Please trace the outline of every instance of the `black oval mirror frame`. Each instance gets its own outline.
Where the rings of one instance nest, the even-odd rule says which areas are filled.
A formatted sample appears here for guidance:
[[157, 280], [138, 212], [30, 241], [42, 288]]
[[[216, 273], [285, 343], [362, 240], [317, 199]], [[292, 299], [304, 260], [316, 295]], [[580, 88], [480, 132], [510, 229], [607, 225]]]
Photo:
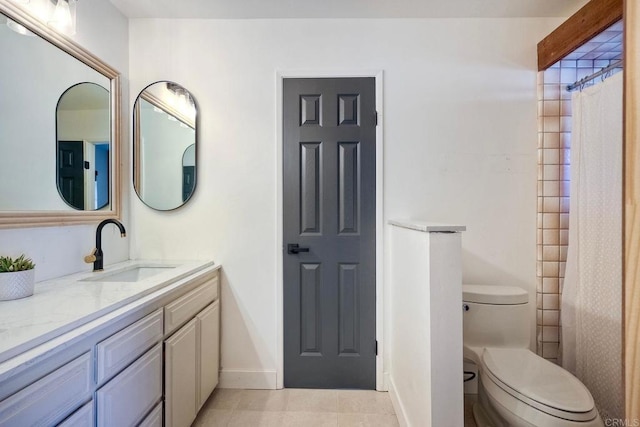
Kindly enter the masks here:
[[[134, 106], [134, 144], [133, 175], [134, 187], [140, 200], [152, 209], [164, 211], [177, 209], [186, 203], [193, 195], [196, 187], [197, 167], [197, 105], [191, 93], [183, 87], [173, 82], [161, 81], [148, 85], [137, 97]], [[193, 149], [192, 161], [185, 164], [188, 149]]]

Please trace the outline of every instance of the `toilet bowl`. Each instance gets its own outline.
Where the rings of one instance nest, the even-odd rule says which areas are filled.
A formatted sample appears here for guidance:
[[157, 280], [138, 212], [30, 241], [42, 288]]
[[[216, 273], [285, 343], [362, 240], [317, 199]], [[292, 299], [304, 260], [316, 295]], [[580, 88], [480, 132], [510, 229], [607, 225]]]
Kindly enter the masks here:
[[463, 285], [464, 317], [464, 357], [478, 365], [479, 379], [478, 385], [479, 407], [473, 409], [480, 419], [488, 416], [489, 422], [478, 419], [478, 425], [492, 425], [496, 427], [600, 427], [604, 425], [599, 415], [590, 392], [575, 376], [558, 366], [540, 357], [529, 350], [529, 324], [528, 295], [526, 291], [516, 287], [476, 285]]

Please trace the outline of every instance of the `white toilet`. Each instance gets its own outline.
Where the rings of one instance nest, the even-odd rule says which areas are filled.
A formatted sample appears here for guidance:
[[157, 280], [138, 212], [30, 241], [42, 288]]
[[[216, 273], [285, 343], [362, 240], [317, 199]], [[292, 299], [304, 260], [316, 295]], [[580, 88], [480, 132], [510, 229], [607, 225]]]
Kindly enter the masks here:
[[476, 285], [463, 285], [464, 317], [464, 358], [477, 364], [479, 376], [478, 388], [479, 406], [474, 407], [474, 414], [479, 427], [485, 426], [506, 427], [600, 427], [604, 426], [588, 389], [574, 376], [560, 367], [538, 356], [529, 350], [530, 334], [528, 295], [525, 290], [515, 287]]

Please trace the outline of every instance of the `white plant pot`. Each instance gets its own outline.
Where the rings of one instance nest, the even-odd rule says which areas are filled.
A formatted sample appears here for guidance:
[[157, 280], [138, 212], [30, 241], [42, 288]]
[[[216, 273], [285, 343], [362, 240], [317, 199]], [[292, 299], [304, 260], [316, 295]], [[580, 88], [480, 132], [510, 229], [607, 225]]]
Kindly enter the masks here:
[[33, 295], [34, 289], [35, 269], [15, 272], [4, 272], [0, 273], [0, 301], [13, 300], [27, 297]]

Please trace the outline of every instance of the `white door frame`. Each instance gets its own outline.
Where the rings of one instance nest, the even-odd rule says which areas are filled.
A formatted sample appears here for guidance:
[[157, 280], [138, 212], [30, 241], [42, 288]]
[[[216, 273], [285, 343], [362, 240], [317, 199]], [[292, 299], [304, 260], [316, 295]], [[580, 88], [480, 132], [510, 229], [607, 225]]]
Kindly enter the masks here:
[[[96, 210], [93, 204], [95, 196], [95, 184], [87, 185], [87, 182], [95, 183], [95, 149], [96, 145], [101, 145], [106, 144], [111, 147], [109, 140], [95, 139], [90, 140], [83, 140], [83, 160], [86, 161], [87, 157], [90, 157], [90, 168], [84, 170], [85, 188], [84, 187], [85, 201], [85, 210]], [[111, 153], [111, 148], [108, 149]], [[109, 204], [112, 202], [109, 199]]]
[[276, 154], [277, 176], [277, 192], [276, 215], [277, 220], [276, 235], [276, 289], [276, 326], [277, 330], [276, 377], [276, 389], [284, 389], [284, 332], [283, 309], [284, 288], [283, 265], [283, 160], [283, 80], [287, 78], [334, 78], [375, 77], [376, 110], [378, 114], [378, 124], [376, 128], [376, 337], [378, 344], [378, 354], [376, 358], [376, 391], [386, 391], [387, 387], [384, 380], [384, 364], [383, 317], [384, 311], [383, 294], [383, 239], [384, 229], [383, 204], [383, 71], [379, 70], [371, 71], [366, 70], [346, 71], [281, 71], [276, 71], [276, 135], [277, 147]]

